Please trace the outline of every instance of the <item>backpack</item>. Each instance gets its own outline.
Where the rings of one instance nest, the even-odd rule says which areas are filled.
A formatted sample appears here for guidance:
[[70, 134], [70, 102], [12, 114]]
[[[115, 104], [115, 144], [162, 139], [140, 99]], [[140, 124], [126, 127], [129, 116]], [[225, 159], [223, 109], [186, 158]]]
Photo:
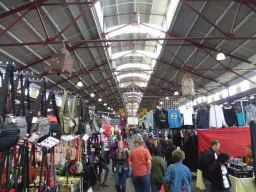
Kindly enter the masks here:
[[115, 152], [113, 148], [115, 148], [113, 147], [117, 145], [115, 144], [113, 144], [110, 146], [108, 158], [110, 159], [114, 159], [115, 155]]
[[202, 171], [204, 166], [203, 162], [203, 158], [205, 151], [203, 152], [201, 151], [200, 155], [199, 155], [197, 164], [197, 168]]

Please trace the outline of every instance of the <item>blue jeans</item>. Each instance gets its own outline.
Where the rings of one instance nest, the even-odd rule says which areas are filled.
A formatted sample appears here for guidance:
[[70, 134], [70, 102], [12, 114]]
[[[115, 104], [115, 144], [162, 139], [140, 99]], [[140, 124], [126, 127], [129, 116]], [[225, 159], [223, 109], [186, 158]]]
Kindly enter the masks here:
[[115, 172], [115, 183], [117, 191], [117, 192], [121, 192], [121, 186], [122, 188], [122, 192], [125, 192], [126, 190], [126, 185], [127, 171], [129, 170], [122, 169], [122, 173], [120, 173], [117, 169], [117, 172]]
[[211, 192], [231, 192], [230, 189], [231, 188], [223, 189], [225, 190], [221, 190], [214, 188], [211, 184]]
[[151, 192], [156, 192], [160, 191], [162, 184], [160, 183], [155, 183], [151, 182]]
[[150, 174], [147, 174], [147, 175], [139, 177], [134, 177], [134, 180], [133, 180], [135, 187], [135, 191], [138, 192], [150, 192]]
[[99, 166], [99, 175], [103, 174], [102, 173], [102, 170], [105, 169], [107, 175], [108, 173], [109, 175], [110, 170], [108, 166], [106, 165], [102, 165], [104, 166]]

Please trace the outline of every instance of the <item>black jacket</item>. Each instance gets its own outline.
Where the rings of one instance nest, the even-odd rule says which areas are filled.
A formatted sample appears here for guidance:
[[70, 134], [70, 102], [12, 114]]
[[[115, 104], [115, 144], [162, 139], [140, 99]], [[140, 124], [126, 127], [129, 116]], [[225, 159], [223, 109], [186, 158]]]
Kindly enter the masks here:
[[215, 153], [211, 147], [210, 147], [204, 152], [203, 157], [203, 167], [202, 174], [204, 178], [208, 178], [210, 167], [215, 161]]
[[[211, 165], [208, 177], [208, 179], [211, 183], [213, 187], [219, 190], [224, 190], [225, 188], [223, 182], [223, 178], [221, 169], [221, 165], [220, 164], [215, 162]], [[231, 185], [228, 174], [227, 173], [227, 177], [229, 184], [229, 185], [231, 189]]]
[[176, 146], [172, 145], [168, 145], [166, 148], [166, 160], [168, 165], [175, 163], [172, 158], [172, 153], [176, 148]]

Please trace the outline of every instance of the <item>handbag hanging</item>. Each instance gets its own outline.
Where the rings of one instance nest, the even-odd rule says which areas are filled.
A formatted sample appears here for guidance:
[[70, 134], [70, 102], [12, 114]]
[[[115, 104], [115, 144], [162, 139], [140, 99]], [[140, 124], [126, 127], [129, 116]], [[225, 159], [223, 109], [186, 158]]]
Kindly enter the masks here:
[[19, 137], [20, 131], [16, 124], [4, 124], [6, 116], [6, 102], [9, 80], [12, 88], [11, 89], [13, 113], [15, 114], [15, 108], [14, 91], [13, 72], [14, 71], [13, 67], [11, 64], [7, 65], [6, 73], [2, 88], [0, 95], [1, 100], [0, 101], [0, 152], [6, 151], [7, 150], [16, 145], [20, 137], [20, 135]]

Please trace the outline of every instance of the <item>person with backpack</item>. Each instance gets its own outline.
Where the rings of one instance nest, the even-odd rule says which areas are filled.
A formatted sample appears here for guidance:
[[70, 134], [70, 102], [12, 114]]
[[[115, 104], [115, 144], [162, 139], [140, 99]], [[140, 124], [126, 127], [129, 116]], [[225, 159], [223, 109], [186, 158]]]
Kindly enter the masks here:
[[220, 147], [220, 144], [218, 140], [212, 140], [211, 143], [211, 148], [210, 146], [207, 150], [200, 154], [199, 158], [198, 159], [198, 168], [202, 171], [203, 181], [204, 184], [206, 189], [206, 192], [211, 192], [211, 183], [208, 178], [209, 174], [209, 171], [211, 166], [218, 158], [217, 152]]
[[118, 142], [121, 140], [120, 137], [116, 137], [115, 140], [115, 142], [110, 146], [108, 158], [111, 159], [112, 159], [112, 171], [114, 174], [114, 163], [113, 159], [115, 158], [115, 151], [118, 147]]

